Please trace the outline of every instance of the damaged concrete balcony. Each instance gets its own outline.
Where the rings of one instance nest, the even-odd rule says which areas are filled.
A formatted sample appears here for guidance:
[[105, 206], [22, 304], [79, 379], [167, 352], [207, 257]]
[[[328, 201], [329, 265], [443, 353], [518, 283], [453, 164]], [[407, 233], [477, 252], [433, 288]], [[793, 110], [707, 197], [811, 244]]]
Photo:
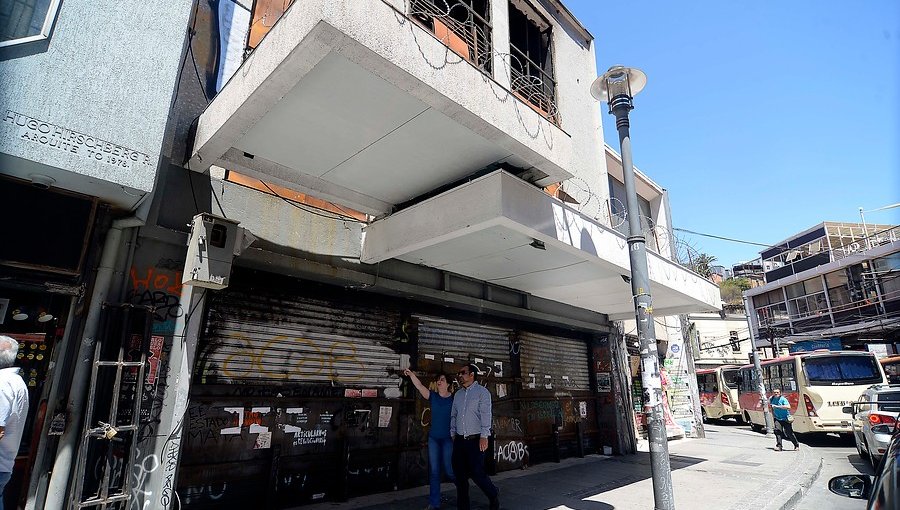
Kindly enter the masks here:
[[[503, 171], [496, 171], [370, 224], [365, 230], [362, 262], [374, 263], [393, 258], [440, 269], [519, 290], [535, 295], [608, 315], [611, 320], [634, 318], [627, 244], [624, 236], [575, 210], [531, 185]], [[652, 251], [647, 251], [654, 315], [661, 316], [691, 312], [716, 311], [721, 307], [718, 286]]]
[[486, 56], [464, 57], [458, 46], [466, 41], [441, 33], [439, 20], [432, 20], [435, 28], [430, 31], [402, 0], [358, 0], [351, 2], [305, 0], [292, 5], [232, 77], [199, 118], [188, 168], [204, 173], [212, 164], [295, 189], [376, 216], [391, 212], [394, 207], [492, 166], [517, 169], [520, 177], [541, 186], [565, 180], [589, 164], [578, 154], [573, 140], [558, 124], [558, 111], [546, 114], [511, 89], [507, 59], [490, 54], [492, 65], [486, 65]]

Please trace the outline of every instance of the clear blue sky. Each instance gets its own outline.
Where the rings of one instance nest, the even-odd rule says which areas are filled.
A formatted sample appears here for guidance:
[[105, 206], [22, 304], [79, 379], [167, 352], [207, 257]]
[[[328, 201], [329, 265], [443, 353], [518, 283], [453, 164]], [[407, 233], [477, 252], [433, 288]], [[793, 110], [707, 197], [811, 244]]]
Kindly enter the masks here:
[[[716, 0], [615, 2], [592, 0], [562, 0], [594, 36], [599, 73], [616, 64], [638, 67], [648, 75], [648, 86], [637, 96], [631, 117], [633, 153], [636, 166], [669, 191], [675, 227], [763, 243], [775, 243], [823, 221], [859, 221], [858, 208], [873, 209], [900, 201], [900, 1], [896, 0]], [[760, 248], [689, 235], [685, 239], [726, 266], [756, 257]], [[900, 208], [865, 215], [868, 222], [900, 224]], [[608, 144], [619, 150], [614, 121], [602, 105], [604, 136]]]

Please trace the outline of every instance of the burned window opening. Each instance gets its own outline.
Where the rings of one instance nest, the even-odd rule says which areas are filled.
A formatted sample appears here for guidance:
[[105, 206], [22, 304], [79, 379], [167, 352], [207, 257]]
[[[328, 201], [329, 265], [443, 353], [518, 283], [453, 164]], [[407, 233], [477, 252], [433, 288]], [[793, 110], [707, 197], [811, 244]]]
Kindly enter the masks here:
[[246, 52], [251, 51], [257, 47], [263, 38], [283, 15], [292, 4], [294, 0], [255, 0], [252, 2], [247, 2], [252, 4], [252, 19], [247, 42]]
[[450, 49], [482, 70], [490, 74], [492, 70], [492, 27], [490, 23], [489, 0], [410, 0], [409, 15], [428, 29]]
[[511, 57], [510, 80], [512, 91], [550, 121], [558, 125], [560, 121], [556, 101], [556, 86], [552, 55], [552, 26], [539, 14], [520, 0], [509, 2], [510, 48]]

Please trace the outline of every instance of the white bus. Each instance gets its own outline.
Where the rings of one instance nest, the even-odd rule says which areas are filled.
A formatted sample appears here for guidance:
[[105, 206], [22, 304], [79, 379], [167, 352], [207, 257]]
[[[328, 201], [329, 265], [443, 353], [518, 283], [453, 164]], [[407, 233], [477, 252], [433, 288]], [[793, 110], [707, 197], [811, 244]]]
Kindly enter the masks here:
[[722, 419], [733, 418], [741, 422], [743, 417], [738, 398], [739, 374], [740, 367], [732, 365], [728, 365], [710, 369], [702, 369], [697, 371], [697, 380], [703, 420], [712, 419]]
[[[864, 390], [874, 384], [887, 383], [882, 366], [872, 353], [853, 351], [814, 351], [768, 360], [761, 362], [766, 393], [767, 404], [774, 388], [779, 388], [790, 403], [794, 431], [798, 433], [852, 433], [852, 416], [841, 409], [855, 401]], [[753, 365], [745, 365], [740, 368], [739, 401], [745, 418], [756, 431], [765, 427], [764, 414], [758, 391], [758, 377]]]

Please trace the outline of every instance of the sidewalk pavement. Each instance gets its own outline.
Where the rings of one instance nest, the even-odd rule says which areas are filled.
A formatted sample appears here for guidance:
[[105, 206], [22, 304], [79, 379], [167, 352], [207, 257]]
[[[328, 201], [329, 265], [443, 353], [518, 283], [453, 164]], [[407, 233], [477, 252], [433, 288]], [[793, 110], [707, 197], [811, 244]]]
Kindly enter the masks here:
[[[814, 450], [802, 443], [799, 451], [792, 451], [789, 442], [785, 451], [774, 452], [775, 438], [752, 432], [745, 426], [708, 426], [706, 439], [682, 439], [669, 442], [669, 447], [675, 505], [679, 509], [776, 510], [793, 508], [817, 476], [823, 459]], [[503, 472], [491, 478], [500, 490], [501, 508], [505, 510], [577, 510], [652, 509], [654, 504], [649, 452], [623, 456], [590, 455], [582, 459], [567, 459], [560, 463], [544, 463], [521, 470]], [[344, 503], [325, 503], [301, 507], [305, 510], [422, 510], [427, 504], [428, 486], [356, 498]], [[444, 509], [456, 509], [455, 487], [449, 483], [443, 485]], [[470, 490], [473, 509], [487, 509], [488, 501], [473, 483]]]

